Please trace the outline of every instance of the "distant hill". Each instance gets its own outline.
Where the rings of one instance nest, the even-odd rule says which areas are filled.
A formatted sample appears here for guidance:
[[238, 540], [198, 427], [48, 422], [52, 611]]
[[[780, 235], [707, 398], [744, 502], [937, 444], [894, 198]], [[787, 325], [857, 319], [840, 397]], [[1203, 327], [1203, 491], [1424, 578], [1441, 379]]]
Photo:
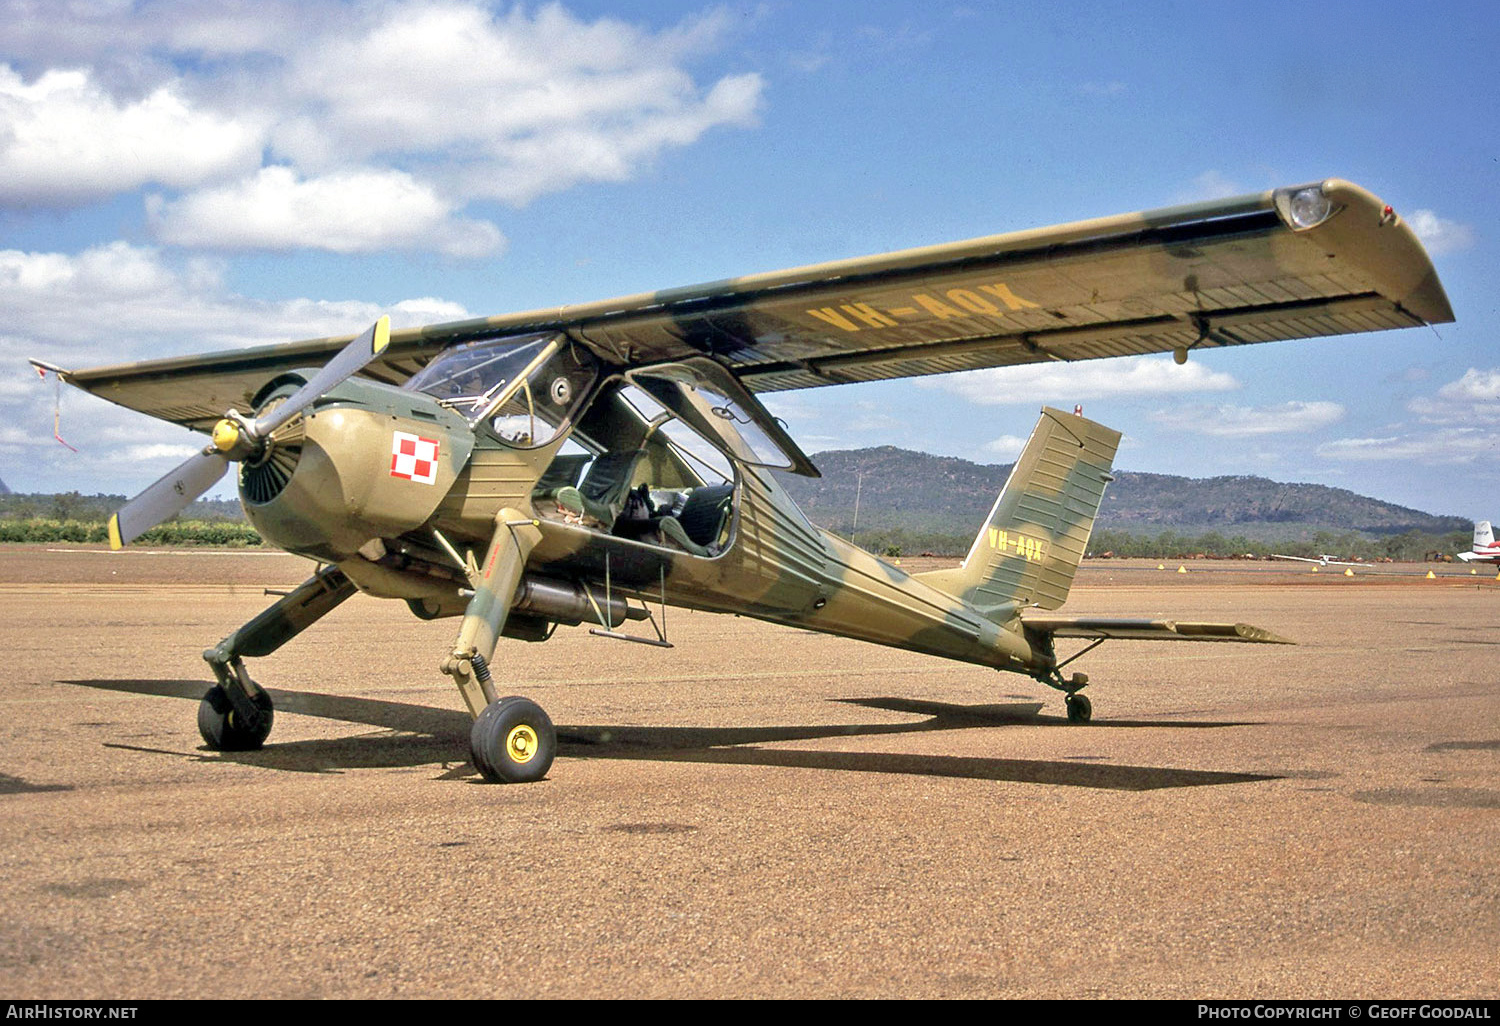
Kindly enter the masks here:
[[[1097, 528], [1152, 535], [1168, 530], [1186, 534], [1218, 532], [1265, 540], [1306, 540], [1321, 532], [1355, 532], [1376, 537], [1415, 531], [1438, 533], [1471, 528], [1471, 522], [1461, 517], [1438, 516], [1373, 499], [1348, 490], [1312, 484], [1281, 483], [1257, 476], [1231, 476], [1202, 479], [1116, 470], [1116, 479], [1108, 488]], [[852, 526], [857, 496], [859, 530], [893, 528], [914, 532], [955, 533], [971, 536], [989, 511], [1012, 465], [982, 465], [883, 445], [877, 448], [820, 452], [811, 458], [825, 476], [816, 480], [781, 474], [780, 480], [797, 503], [816, 522], [836, 530]]]
[[11, 494], [10, 490], [5, 484], [2, 479], [0, 482], [0, 495], [7, 495]]

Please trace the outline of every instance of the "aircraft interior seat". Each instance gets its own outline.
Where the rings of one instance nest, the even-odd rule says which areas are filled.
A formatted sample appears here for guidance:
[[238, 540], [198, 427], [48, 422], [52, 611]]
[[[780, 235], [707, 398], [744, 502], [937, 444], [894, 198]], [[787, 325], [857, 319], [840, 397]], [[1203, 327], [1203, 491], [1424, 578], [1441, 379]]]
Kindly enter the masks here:
[[556, 456], [533, 488], [533, 497], [541, 499], [555, 498], [558, 491], [563, 487], [576, 486], [581, 472], [592, 457], [586, 453]]
[[636, 467], [646, 452], [643, 448], [607, 452], [595, 457], [581, 481], [576, 487], [568, 486], [559, 489], [556, 497], [559, 504], [580, 515], [587, 515], [608, 528], [619, 514], [626, 495], [629, 491]]
[[660, 517], [658, 529], [664, 537], [677, 546], [694, 555], [711, 556], [716, 554], [715, 546], [729, 510], [733, 489], [731, 484], [704, 486], [691, 490], [678, 515]]

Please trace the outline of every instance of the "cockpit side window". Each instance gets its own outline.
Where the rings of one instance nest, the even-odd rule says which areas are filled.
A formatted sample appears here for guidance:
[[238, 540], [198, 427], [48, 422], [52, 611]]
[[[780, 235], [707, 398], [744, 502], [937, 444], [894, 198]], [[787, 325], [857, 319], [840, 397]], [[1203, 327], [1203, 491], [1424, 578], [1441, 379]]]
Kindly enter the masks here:
[[816, 469], [767, 410], [722, 366], [705, 358], [692, 358], [673, 363], [638, 368], [627, 372], [625, 378], [695, 430], [736, 463], [785, 470], [816, 477]]
[[734, 478], [732, 467], [725, 455], [698, 432], [669, 411], [648, 393], [634, 385], [626, 385], [619, 390], [621, 398], [650, 429], [645, 444], [648, 462], [655, 470], [654, 477], [663, 484], [678, 487], [688, 487], [710, 482], [732, 482]]

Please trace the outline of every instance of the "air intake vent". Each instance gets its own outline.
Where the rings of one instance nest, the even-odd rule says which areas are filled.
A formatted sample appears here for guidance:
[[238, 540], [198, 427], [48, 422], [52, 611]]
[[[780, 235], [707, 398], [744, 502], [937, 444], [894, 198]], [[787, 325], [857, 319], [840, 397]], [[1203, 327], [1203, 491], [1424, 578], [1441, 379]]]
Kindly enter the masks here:
[[273, 447], [264, 460], [256, 464], [246, 463], [242, 465], [240, 477], [241, 492], [246, 502], [257, 505], [268, 503], [281, 493], [290, 479], [300, 459], [302, 446], [298, 445], [278, 446]]
[[[239, 482], [242, 498], [248, 504], [263, 505], [275, 499], [285, 488], [300, 461], [305, 434], [304, 420], [298, 415], [274, 432], [267, 441], [264, 452], [259, 458], [247, 460], [241, 465]], [[286, 400], [286, 394], [278, 394], [262, 405], [257, 415], [262, 415]]]

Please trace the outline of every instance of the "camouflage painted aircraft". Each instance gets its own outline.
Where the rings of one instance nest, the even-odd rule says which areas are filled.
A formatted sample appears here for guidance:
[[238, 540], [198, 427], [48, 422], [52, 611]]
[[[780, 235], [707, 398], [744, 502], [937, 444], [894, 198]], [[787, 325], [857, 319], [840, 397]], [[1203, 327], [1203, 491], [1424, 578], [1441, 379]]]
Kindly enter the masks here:
[[1333, 180], [1240, 198], [1068, 224], [635, 296], [392, 332], [383, 318], [365, 334], [59, 373], [69, 383], [115, 403], [211, 435], [205, 448], [123, 507], [110, 524], [116, 548], [177, 513], [235, 464], [245, 513], [268, 542], [320, 564], [309, 579], [204, 654], [218, 681], [199, 705], [199, 730], [215, 750], [258, 748], [272, 729], [272, 703], [242, 661], [271, 653], [356, 592], [405, 601], [418, 618], [461, 617], [456, 640], [441, 662], [473, 716], [472, 763], [488, 781], [536, 781], [549, 771], [556, 745], [555, 728], [540, 706], [496, 688], [498, 638], [545, 641], [559, 625], [593, 624], [593, 634], [665, 645], [652, 604], [739, 614], [1027, 675], [1064, 693], [1070, 720], [1090, 719], [1085, 674], [1063, 675], [1055, 641], [1125, 638], [1282, 642], [1252, 625], [1059, 615], [1094, 524], [1120, 434], [1082, 417], [1047, 408], [962, 566], [912, 575], [809, 523], [769, 471], [818, 474], [757, 393], [1012, 365], [1171, 352], [1180, 364], [1192, 351], [1452, 321], [1449, 303], [1422, 245], [1388, 206], [1354, 184]]

